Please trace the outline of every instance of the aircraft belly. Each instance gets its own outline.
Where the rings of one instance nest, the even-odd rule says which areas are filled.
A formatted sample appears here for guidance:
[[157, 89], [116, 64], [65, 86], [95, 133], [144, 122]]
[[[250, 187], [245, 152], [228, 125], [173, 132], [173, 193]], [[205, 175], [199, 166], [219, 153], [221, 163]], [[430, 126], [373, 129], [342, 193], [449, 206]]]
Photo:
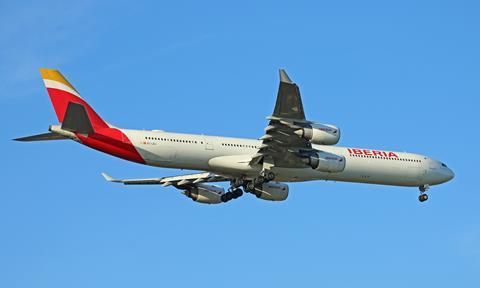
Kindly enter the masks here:
[[416, 186], [420, 185], [420, 174], [419, 169], [412, 167], [408, 167], [399, 162], [381, 163], [374, 163], [365, 159], [349, 159], [344, 171], [337, 173], [320, 172], [310, 168], [281, 168], [275, 167], [273, 170], [277, 176], [276, 181], [292, 182], [296, 182], [316, 180], [320, 180], [363, 183], [390, 185], [407, 186]]
[[418, 185], [418, 179], [414, 177], [416, 175], [416, 171], [412, 170], [408, 170], [405, 164], [399, 161], [397, 162], [380, 162], [383, 160], [375, 159], [349, 159], [345, 169], [342, 173], [336, 174], [332, 174], [330, 178], [331, 180], [364, 183], [405, 186], [414, 186]]

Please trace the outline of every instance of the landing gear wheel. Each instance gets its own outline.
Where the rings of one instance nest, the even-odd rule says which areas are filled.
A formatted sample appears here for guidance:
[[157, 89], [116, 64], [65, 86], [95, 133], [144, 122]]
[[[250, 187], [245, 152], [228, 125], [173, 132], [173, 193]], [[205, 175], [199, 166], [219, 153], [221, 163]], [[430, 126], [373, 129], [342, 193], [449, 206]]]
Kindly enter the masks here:
[[226, 197], [228, 200], [229, 201], [233, 199], [234, 199], [234, 194], [231, 192], [227, 192], [226, 195]]
[[266, 181], [270, 181], [274, 180], [275, 176], [275, 173], [271, 171], [268, 171], [266, 172], [264, 178], [265, 176]]
[[265, 177], [264, 177], [260, 175], [258, 177], [254, 179], [254, 184], [257, 185], [262, 185], [265, 181]]
[[233, 199], [236, 199], [242, 196], [243, 195], [243, 191], [240, 189], [238, 188], [236, 189], [231, 192], [233, 196]]
[[420, 194], [418, 198], [420, 202], [423, 202], [428, 200], [428, 195], [426, 194]]
[[243, 185], [244, 185], [245, 180], [243, 179], [245, 178], [237, 178], [233, 181], [235, 182], [233, 183], [235, 187], [239, 187]]
[[250, 181], [246, 183], [245, 187], [245, 191], [250, 192], [254, 192], [255, 190], [255, 184], [251, 181]]

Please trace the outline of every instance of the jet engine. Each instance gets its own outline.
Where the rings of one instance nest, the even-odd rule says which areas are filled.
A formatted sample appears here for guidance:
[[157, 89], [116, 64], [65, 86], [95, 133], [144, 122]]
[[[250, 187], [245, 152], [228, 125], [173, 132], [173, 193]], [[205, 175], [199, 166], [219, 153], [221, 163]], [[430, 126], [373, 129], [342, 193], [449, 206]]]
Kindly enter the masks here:
[[346, 160], [344, 156], [334, 154], [322, 151], [317, 151], [313, 153], [308, 157], [304, 158], [304, 162], [315, 170], [323, 172], [328, 172], [335, 173], [342, 172], [345, 168], [346, 164]]
[[286, 184], [280, 182], [270, 181], [270, 182], [262, 184], [263, 185], [259, 188], [255, 188], [255, 190], [254, 194], [259, 198], [264, 200], [275, 201], [282, 201], [288, 198], [289, 188]]
[[340, 138], [340, 129], [335, 126], [327, 124], [321, 124], [315, 123], [310, 125], [312, 127], [306, 127], [295, 131], [295, 134], [309, 141], [314, 144], [325, 145], [334, 145], [338, 143]]
[[220, 186], [215, 185], [201, 184], [197, 184], [197, 185], [189, 188], [182, 193], [193, 200], [193, 201], [206, 204], [217, 204], [222, 203], [221, 197], [224, 193], [224, 188]]

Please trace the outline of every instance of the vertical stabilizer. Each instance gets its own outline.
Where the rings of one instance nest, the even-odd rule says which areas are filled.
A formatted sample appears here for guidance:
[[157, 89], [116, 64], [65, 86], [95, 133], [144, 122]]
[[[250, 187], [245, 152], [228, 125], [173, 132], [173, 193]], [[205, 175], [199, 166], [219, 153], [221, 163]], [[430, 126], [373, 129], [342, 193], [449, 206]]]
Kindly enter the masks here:
[[[58, 70], [41, 68], [40, 72], [55, 111], [58, 119], [62, 124], [66, 119], [68, 123], [66, 127], [73, 128], [69, 130], [73, 130], [77, 127], [85, 128], [84, 131], [77, 131], [80, 132], [84, 132], [90, 128], [94, 130], [109, 127], [108, 125], [90, 106], [80, 95], [80, 94], [73, 86]], [[91, 127], [85, 127], [85, 119], [87, 119]], [[79, 115], [83, 117], [80, 120], [74, 117]], [[74, 124], [79, 121], [81, 122], [78, 126]], [[66, 117], [68, 111], [70, 110], [69, 117]]]

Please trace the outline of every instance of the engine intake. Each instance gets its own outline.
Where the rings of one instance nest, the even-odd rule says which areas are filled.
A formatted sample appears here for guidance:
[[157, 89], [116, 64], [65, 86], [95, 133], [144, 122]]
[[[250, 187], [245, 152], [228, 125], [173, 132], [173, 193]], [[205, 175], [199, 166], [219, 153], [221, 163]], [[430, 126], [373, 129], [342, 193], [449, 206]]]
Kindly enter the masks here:
[[308, 157], [304, 158], [304, 162], [312, 168], [318, 171], [325, 172], [335, 173], [342, 172], [345, 168], [346, 164], [346, 160], [344, 156], [334, 154], [322, 151], [317, 151]]
[[224, 188], [220, 186], [204, 184], [197, 184], [197, 185], [187, 189], [182, 193], [185, 195], [193, 200], [193, 201], [205, 204], [217, 204], [222, 203], [221, 197], [224, 193]]
[[320, 124], [316, 123], [311, 125], [311, 127], [302, 128], [295, 131], [297, 135], [309, 141], [314, 144], [325, 145], [334, 145], [338, 143], [340, 138], [340, 129], [335, 126], [327, 124]]

